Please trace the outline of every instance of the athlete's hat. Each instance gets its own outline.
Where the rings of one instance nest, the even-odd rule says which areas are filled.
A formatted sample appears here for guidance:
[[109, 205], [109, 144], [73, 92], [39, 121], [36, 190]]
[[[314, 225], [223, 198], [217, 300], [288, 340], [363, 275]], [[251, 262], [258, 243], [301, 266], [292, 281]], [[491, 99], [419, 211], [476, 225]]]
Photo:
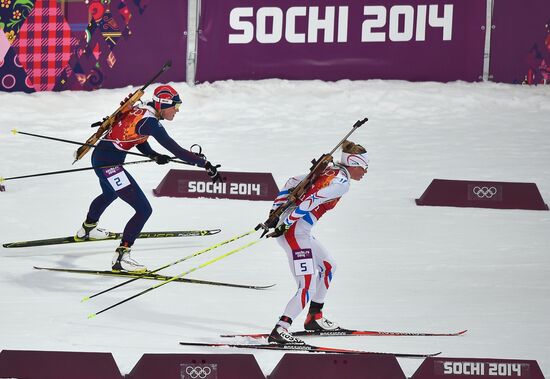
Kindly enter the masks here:
[[367, 171], [368, 167], [369, 160], [367, 152], [359, 154], [355, 154], [342, 152], [340, 163], [346, 166], [351, 167], [362, 167], [365, 171], [366, 169]]
[[177, 105], [182, 103], [181, 99], [178, 94], [176, 90], [172, 87], [168, 85], [161, 85], [154, 90], [153, 98], [153, 102], [155, 109], [159, 110], [169, 108]]

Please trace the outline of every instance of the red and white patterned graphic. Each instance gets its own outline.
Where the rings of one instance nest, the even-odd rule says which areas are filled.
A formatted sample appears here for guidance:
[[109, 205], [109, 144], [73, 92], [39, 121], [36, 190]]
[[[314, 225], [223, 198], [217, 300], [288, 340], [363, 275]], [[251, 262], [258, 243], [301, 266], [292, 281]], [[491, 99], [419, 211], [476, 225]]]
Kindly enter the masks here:
[[34, 8], [19, 32], [18, 36], [13, 45], [17, 52], [19, 59], [33, 86], [36, 91], [45, 91], [54, 89], [57, 77], [67, 65], [73, 48], [78, 42], [76, 38], [71, 35], [71, 29], [65, 20], [56, 0], [37, 0]]
[[4, 32], [0, 31], [0, 68], [3, 64], [4, 58], [11, 45]]

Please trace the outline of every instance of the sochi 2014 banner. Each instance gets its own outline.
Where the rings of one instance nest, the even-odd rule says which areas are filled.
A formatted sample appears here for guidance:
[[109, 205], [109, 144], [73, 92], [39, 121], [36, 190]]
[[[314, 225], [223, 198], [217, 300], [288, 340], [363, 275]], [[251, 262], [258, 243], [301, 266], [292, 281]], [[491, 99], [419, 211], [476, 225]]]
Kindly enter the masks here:
[[199, 32], [197, 78], [198, 82], [232, 79], [260, 79], [269, 78], [337, 80], [342, 79], [399, 79], [417, 81], [451, 81], [455, 80], [478, 81], [482, 76], [485, 30], [486, 4], [485, 0], [318, 0], [314, 2], [301, 0], [206, 0], [202, 2]]

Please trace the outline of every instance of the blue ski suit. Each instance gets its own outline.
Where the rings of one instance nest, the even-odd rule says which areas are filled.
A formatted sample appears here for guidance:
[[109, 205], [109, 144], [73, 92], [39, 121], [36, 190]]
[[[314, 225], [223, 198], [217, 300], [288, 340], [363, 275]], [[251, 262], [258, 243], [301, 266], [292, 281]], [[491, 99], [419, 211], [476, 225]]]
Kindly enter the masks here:
[[112, 128], [106, 137], [99, 142], [92, 155], [92, 163], [94, 167], [107, 166], [115, 166], [108, 168], [98, 168], [94, 170], [99, 179], [102, 193], [91, 202], [87, 216], [88, 222], [97, 222], [106, 209], [116, 198], [120, 198], [131, 206], [136, 211], [124, 228], [122, 239], [128, 246], [132, 245], [152, 213], [152, 208], [145, 195], [135, 180], [123, 166], [117, 166], [125, 161], [128, 150], [135, 146], [142, 154], [152, 158], [161, 155], [152, 149], [147, 140], [151, 136], [162, 146], [178, 158], [189, 163], [204, 168], [206, 160], [183, 148], [169, 136], [157, 117], [154, 108], [148, 107], [135, 107], [123, 116]]

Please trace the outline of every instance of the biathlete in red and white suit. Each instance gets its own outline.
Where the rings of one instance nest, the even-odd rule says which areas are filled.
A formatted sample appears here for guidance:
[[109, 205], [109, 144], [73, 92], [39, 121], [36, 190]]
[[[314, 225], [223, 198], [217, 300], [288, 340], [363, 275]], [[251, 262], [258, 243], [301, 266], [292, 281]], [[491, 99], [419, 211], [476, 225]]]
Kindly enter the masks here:
[[134, 209], [135, 213], [125, 226], [120, 245], [116, 250], [112, 260], [112, 270], [145, 271], [145, 266], [141, 265], [130, 257], [131, 247], [151, 214], [152, 208], [144, 193], [129, 172], [122, 166], [129, 150], [135, 147], [144, 155], [161, 164], [167, 164], [172, 158], [154, 151], [148, 142], [148, 138], [152, 137], [162, 146], [176, 157], [190, 164], [204, 167], [213, 181], [222, 180], [217, 171], [218, 165], [213, 165], [201, 157], [183, 148], [168, 135], [160, 120], [172, 121], [182, 102], [176, 90], [168, 85], [161, 85], [155, 89], [152, 101], [145, 106], [135, 106], [121, 117], [113, 126], [108, 134], [97, 145], [92, 154], [92, 162], [102, 190], [101, 194], [92, 201], [85, 221], [75, 235], [75, 240], [101, 239], [108, 237], [108, 232], [97, 227], [99, 219], [106, 209], [115, 199], [120, 198]]
[[[366, 150], [360, 145], [347, 141], [343, 145], [342, 157], [340, 162], [326, 168], [313, 185], [301, 198], [297, 203], [297, 207], [289, 209], [280, 218], [280, 223], [272, 235], [287, 254], [290, 269], [294, 276], [298, 287], [297, 291], [287, 304], [283, 314], [280, 318], [268, 339], [270, 343], [303, 343], [303, 341], [290, 335], [288, 331], [293, 321], [310, 302], [310, 307], [304, 324], [305, 330], [332, 330], [340, 328], [335, 324], [323, 317], [322, 310], [327, 292], [336, 269], [336, 262], [329, 253], [311, 233], [312, 228], [323, 215], [335, 207], [343, 195], [348, 192], [350, 185], [350, 179], [359, 181], [367, 171], [368, 165], [368, 158]], [[290, 178], [273, 203], [272, 211], [285, 203], [292, 189], [297, 186], [306, 175]], [[356, 151], [351, 153], [345, 151]]]

